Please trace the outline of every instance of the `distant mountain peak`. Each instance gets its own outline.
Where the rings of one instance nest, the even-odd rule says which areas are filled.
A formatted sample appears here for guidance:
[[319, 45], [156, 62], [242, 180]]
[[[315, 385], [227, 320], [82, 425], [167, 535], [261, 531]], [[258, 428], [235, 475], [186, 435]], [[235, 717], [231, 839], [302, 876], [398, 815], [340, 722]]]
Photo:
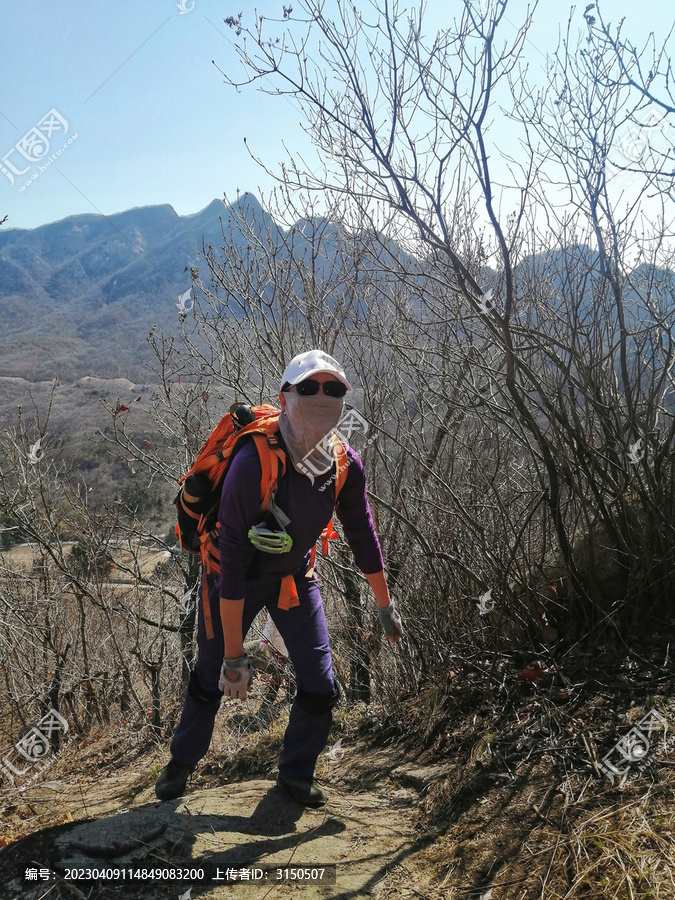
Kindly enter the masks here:
[[167, 334], [175, 334], [179, 327], [175, 301], [190, 287], [190, 268], [201, 265], [203, 246], [222, 244], [222, 221], [231, 211], [224, 201], [215, 199], [197, 213], [180, 216], [170, 204], [142, 206], [109, 215], [80, 214], [32, 229], [0, 229], [0, 375], [26, 378], [31, 381], [55, 377], [68, 381], [89, 373], [111, 377], [121, 374], [142, 378], [148, 359], [146, 336], [155, 323]]

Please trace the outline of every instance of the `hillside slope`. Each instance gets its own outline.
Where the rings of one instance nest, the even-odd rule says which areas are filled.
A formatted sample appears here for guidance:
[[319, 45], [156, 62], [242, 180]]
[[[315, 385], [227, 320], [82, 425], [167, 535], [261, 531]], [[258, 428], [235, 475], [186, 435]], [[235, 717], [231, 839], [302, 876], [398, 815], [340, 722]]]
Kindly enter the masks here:
[[[231, 209], [216, 199], [195, 215], [179, 216], [170, 205], [134, 209], [111, 216], [78, 215], [34, 229], [3, 229], [0, 233], [0, 375], [22, 377], [33, 382], [57, 377], [66, 382], [89, 374], [109, 378], [123, 377], [138, 381], [148, 379], [146, 363], [152, 359], [145, 337], [155, 323], [168, 335], [179, 334], [178, 299], [190, 286], [189, 266], [197, 263], [204, 244], [218, 246]], [[240, 201], [250, 215], [266, 220], [255, 198], [245, 194]]]

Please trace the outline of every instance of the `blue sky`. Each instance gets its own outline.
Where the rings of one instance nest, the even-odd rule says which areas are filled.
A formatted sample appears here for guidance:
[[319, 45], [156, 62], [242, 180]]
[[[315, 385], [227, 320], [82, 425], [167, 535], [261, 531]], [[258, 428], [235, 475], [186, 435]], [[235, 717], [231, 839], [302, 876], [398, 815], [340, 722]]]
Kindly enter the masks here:
[[[232, 200], [238, 191], [269, 190], [273, 182], [249, 157], [242, 140], [272, 168], [285, 157], [283, 146], [308, 153], [309, 143], [300, 126], [301, 114], [288, 99], [271, 98], [249, 88], [239, 93], [227, 85], [212, 60], [228, 72], [238, 72], [233, 45], [234, 35], [222, 19], [243, 9], [245, 18], [251, 21], [253, 4], [238, 0], [181, 0], [189, 12], [181, 13], [176, 0], [59, 0], [58, 4], [44, 0], [0, 1], [0, 85], [0, 161], [34, 128], [50, 136], [49, 156], [58, 147], [62, 153], [21, 191], [38, 166], [14, 150], [9, 157], [11, 179], [0, 171], [0, 216], [10, 214], [5, 227], [33, 227], [78, 213], [112, 213], [137, 206], [170, 203], [180, 215], [194, 213], [225, 193]], [[606, 18], [626, 17], [626, 33], [639, 40], [652, 29], [665, 36], [675, 17], [671, 0], [645, 0], [641, 3], [615, 0], [603, 6]], [[566, 21], [570, 5], [541, 0], [528, 48], [531, 66], [542, 66], [546, 49], [554, 49], [559, 21]], [[461, 7], [461, 0], [429, 0], [429, 28], [443, 27]], [[280, 16], [282, 1], [261, 0], [254, 5], [263, 15]], [[513, 23], [520, 21], [525, 1], [512, 0], [506, 16]], [[59, 116], [44, 120], [51, 109]]]

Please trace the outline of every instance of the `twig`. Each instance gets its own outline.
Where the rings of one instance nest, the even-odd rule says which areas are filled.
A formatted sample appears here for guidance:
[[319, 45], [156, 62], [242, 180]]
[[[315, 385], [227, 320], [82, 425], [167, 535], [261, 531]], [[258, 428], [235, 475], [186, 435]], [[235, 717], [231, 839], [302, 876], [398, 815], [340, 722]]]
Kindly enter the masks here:
[[[298, 848], [325, 824], [327, 817], [327, 812], [324, 812], [323, 819], [319, 825], [312, 829], [297, 842], [284, 868], [289, 866]], [[268, 891], [263, 896], [260, 900], [265, 900], [274, 889], [275, 889], [276, 885], [272, 885]]]
[[547, 824], [549, 823], [548, 817], [548, 813], [543, 813], [545, 808], [551, 795], [555, 792], [559, 785], [559, 781], [557, 779], [549, 789], [548, 789], [543, 798], [540, 805], [534, 803], [530, 804], [535, 813], [541, 820]]
[[588, 740], [585, 732], [581, 732], [581, 736], [588, 754], [589, 760], [597, 777], [600, 778], [601, 774], [599, 769], [595, 744], [589, 731]]

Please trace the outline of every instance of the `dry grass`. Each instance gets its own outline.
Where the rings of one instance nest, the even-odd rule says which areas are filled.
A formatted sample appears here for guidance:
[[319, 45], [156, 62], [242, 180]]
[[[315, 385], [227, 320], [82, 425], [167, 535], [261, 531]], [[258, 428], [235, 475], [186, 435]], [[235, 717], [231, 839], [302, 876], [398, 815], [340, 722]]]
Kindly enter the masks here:
[[571, 900], [575, 898], [645, 898], [664, 900], [675, 896], [672, 874], [675, 870], [675, 849], [672, 833], [672, 798], [675, 792], [669, 783], [652, 786], [636, 785], [619, 800], [604, 790], [602, 785], [585, 783], [586, 799], [578, 797], [573, 785], [556, 793], [545, 815], [536, 812], [550, 785], [538, 778], [521, 786], [521, 791], [510, 797], [505, 789], [491, 789], [422, 855], [438, 871], [437, 887], [428, 894], [429, 898], [477, 898], [492, 891], [491, 900], [535, 900]]
[[[521, 759], [516, 758], [515, 744], [505, 753], [509, 728], [493, 726], [486, 741], [476, 734], [463, 753], [440, 755], [448, 765], [448, 776], [422, 793], [405, 815], [413, 816], [419, 839], [419, 851], [388, 873], [375, 892], [380, 900], [402, 896], [455, 900], [571, 900], [602, 898], [614, 900], [667, 900], [675, 896], [675, 869], [673, 760], [658, 755], [620, 789], [594, 774], [591, 759], [583, 760], [583, 742], [577, 733], [522, 744]], [[138, 775], [143, 773], [142, 786], [149, 787], [167, 756], [167, 743], [133, 742], [131, 736], [97, 729], [64, 751], [38, 784], [20, 795], [0, 797], [5, 822], [4, 843], [81, 816], [83, 800], [101, 777], [115, 773], [122, 784], [128, 775], [138, 789]], [[283, 695], [271, 704], [276, 708], [268, 728], [249, 728], [267, 703], [265, 681], [260, 679], [254, 698], [241, 707], [231, 703], [221, 711], [208, 757], [193, 778], [193, 789], [267, 775], [275, 768], [286, 721], [287, 703]], [[335, 776], [352, 791], [371, 789], [376, 781], [392, 795], [398, 786], [390, 770], [403, 759], [411, 767], [434, 757], [407, 754], [401, 736], [394, 746], [377, 750], [371, 745], [394, 737], [369, 710], [339, 710], [330, 743], [339, 737], [355, 764], [337, 776], [322, 756], [318, 774], [330, 782]], [[593, 712], [597, 737], [609, 725], [601, 720], [597, 695], [569, 712], [568, 721], [579, 721]], [[509, 718], [511, 725], [541, 707], [541, 697], [525, 696]], [[62, 800], [56, 805], [49, 784], [63, 786]], [[632, 721], [644, 712], [643, 706], [629, 708], [625, 717]], [[659, 708], [672, 718], [665, 696], [656, 699]], [[464, 727], [458, 716], [456, 734], [461, 743]], [[91, 806], [87, 815], [103, 814]], [[574, 766], [565, 773], [563, 763]]]
[[653, 736], [647, 757], [613, 785], [597, 769], [597, 763], [648, 710], [655, 709], [671, 723], [675, 722], [671, 675], [629, 665], [632, 678], [626, 679], [621, 665], [613, 691], [608, 689], [615, 674], [596, 665], [592, 676], [601, 685], [579, 682], [576, 694], [567, 704], [551, 703], [554, 684], [547, 690], [507, 680], [505, 707], [483, 708], [480, 722], [474, 711], [457, 709], [447, 725], [442, 753], [427, 752], [425, 760], [448, 760], [448, 777], [430, 788], [419, 809], [418, 832], [432, 841], [421, 856], [436, 874], [425, 897], [458, 900], [576, 900], [587, 898], [670, 900], [675, 896], [675, 849], [674, 832], [675, 762], [665, 735]]

